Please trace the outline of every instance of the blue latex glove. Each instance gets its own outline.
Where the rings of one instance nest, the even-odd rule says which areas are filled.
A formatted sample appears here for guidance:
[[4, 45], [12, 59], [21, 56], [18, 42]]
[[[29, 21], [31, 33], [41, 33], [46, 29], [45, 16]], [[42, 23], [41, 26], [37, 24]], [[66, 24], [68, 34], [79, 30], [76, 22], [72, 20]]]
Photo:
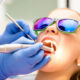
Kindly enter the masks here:
[[[28, 37], [26, 36], [27, 34], [31, 36], [34, 40], [38, 38], [37, 37], [34, 32], [34, 31], [30, 29], [28, 24], [23, 20], [17, 20], [19, 21], [15, 21], [24, 29], [24, 32], [22, 31], [12, 22], [8, 24], [4, 32], [0, 37], [0, 44], [7, 44], [12, 42], [16, 40], [22, 36]], [[24, 33], [25, 33], [25, 34], [24, 35]]]
[[12, 43], [20, 43], [21, 45], [21, 43], [25, 44], [25, 43], [34, 44], [34, 45], [33, 46], [33, 47], [26, 48], [15, 51], [11, 53], [3, 54], [5, 53], [0, 53], [0, 80], [3, 80], [11, 76], [16, 75], [23, 74], [27, 74], [39, 69], [45, 65], [47, 64], [50, 59], [50, 57], [48, 56], [44, 57], [44, 51], [42, 50], [41, 49], [43, 45], [42, 43], [36, 43], [35, 45], [34, 42], [31, 40], [29, 40], [24, 37], [21, 37], [21, 38], [17, 40], [14, 42]]

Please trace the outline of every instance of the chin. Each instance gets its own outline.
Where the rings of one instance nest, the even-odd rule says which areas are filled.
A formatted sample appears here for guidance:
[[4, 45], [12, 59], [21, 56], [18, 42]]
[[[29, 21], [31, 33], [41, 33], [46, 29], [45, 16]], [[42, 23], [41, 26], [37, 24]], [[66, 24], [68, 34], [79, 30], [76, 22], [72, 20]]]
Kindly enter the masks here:
[[54, 53], [46, 53], [45, 51], [45, 56], [48, 55], [51, 57], [49, 62], [44, 66], [40, 69], [40, 71], [45, 72], [58, 72], [59, 70], [59, 72], [66, 68], [66, 65], [65, 64], [60, 62], [61, 61], [56, 59], [56, 55], [54, 54], [58, 54], [57, 51]]
[[51, 57], [50, 61], [44, 66], [40, 69], [40, 71], [47, 72], [55, 72], [57, 69], [57, 67], [54, 61], [54, 55], [52, 54], [46, 54], [49, 55]]

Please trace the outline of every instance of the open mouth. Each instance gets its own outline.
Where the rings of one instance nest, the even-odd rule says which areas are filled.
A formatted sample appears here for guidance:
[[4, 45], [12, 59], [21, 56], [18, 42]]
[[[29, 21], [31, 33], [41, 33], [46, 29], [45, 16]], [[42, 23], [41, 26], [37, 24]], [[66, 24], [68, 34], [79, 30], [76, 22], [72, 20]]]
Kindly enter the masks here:
[[48, 37], [45, 38], [41, 41], [44, 45], [53, 49], [52, 52], [48, 51], [45, 51], [46, 56], [48, 54], [50, 54], [55, 53], [56, 49], [56, 45], [53, 39], [54, 38]]

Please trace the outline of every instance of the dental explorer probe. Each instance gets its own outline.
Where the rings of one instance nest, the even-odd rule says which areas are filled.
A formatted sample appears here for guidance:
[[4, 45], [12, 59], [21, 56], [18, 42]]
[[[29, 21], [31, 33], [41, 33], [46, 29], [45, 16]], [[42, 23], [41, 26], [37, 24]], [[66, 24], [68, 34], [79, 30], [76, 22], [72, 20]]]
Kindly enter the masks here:
[[[14, 24], [16, 24], [18, 28], [24, 32], [23, 28], [11, 17], [7, 12], [6, 15], [10, 21], [11, 20]], [[44, 45], [43, 50], [46, 50], [47, 52], [47, 50], [52, 52], [53, 51], [52, 46], [50, 50], [50, 47], [45, 46]], [[33, 40], [32, 37], [31, 37], [27, 34], [28, 37], [32, 40]]]
[[[0, 45], [0, 53], [6, 53], [11, 52], [18, 49], [31, 47], [34, 45], [28, 44], [3, 44], [5, 45]], [[43, 45], [42, 49], [46, 51], [54, 52], [53, 51], [53, 49], [49, 47]]]
[[[16, 24], [19, 29], [24, 32], [23, 28], [11, 17], [7, 12], [6, 15], [10, 21], [11, 20], [14, 24]], [[32, 37], [31, 37], [27, 34], [28, 37], [32, 40], [33, 40]]]

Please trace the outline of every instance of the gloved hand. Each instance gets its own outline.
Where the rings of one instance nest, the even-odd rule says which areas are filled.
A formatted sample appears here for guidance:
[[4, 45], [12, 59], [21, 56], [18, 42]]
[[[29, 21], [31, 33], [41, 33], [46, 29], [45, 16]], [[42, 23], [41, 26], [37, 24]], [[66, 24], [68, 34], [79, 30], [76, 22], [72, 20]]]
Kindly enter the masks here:
[[[7, 44], [10, 43], [16, 40], [22, 36], [28, 37], [26, 36], [27, 34], [30, 35], [34, 40], [37, 39], [37, 37], [33, 31], [34, 31], [29, 28], [29, 25], [24, 20], [18, 20], [18, 21], [16, 21], [24, 29], [24, 32], [19, 29], [12, 21], [11, 23], [8, 24], [3, 34], [0, 36], [0, 44]], [[26, 33], [24, 34], [24, 33]], [[25, 34], [26, 34], [26, 35]]]
[[33, 41], [29, 40], [24, 37], [23, 37], [19, 39], [12, 43], [20, 43], [21, 45], [21, 43], [25, 44], [25, 43], [34, 44], [33, 46], [31, 47], [18, 50], [11, 53], [3, 54], [5, 53], [0, 53], [0, 80], [3, 80], [9, 77], [9, 76], [23, 74], [27, 74], [39, 69], [45, 65], [47, 64], [50, 59], [50, 57], [49, 56], [45, 56], [44, 58], [44, 51], [42, 50], [41, 49], [43, 45], [42, 43], [36, 43], [35, 45]]

